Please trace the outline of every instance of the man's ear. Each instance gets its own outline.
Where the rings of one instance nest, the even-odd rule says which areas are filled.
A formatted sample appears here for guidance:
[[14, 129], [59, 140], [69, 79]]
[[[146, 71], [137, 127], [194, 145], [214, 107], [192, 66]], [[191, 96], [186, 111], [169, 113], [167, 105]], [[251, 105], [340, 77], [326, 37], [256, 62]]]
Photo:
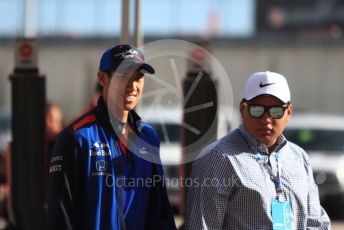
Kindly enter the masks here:
[[97, 76], [99, 84], [103, 87], [106, 85], [107, 77], [108, 77], [106, 72], [100, 71], [98, 71]]
[[241, 100], [239, 108], [240, 108], [241, 117], [242, 115], [243, 117], [244, 106], [245, 106], [243, 102]]
[[287, 111], [288, 117], [288, 122], [289, 120], [290, 119], [293, 112], [293, 106], [291, 103], [288, 107], [286, 113]]

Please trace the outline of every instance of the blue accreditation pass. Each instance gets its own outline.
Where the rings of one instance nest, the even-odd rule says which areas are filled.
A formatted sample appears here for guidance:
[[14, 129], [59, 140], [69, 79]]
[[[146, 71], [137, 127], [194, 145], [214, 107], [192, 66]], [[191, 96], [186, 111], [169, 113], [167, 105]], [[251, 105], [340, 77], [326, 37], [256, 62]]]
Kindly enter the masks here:
[[290, 201], [286, 200], [282, 201], [278, 201], [278, 199], [272, 199], [272, 207], [271, 205], [272, 214], [273, 230], [291, 230], [291, 208]]

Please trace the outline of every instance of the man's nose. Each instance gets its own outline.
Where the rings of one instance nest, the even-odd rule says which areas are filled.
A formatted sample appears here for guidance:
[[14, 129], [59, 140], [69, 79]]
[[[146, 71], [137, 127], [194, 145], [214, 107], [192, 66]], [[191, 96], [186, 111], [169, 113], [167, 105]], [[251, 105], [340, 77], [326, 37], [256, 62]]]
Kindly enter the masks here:
[[269, 111], [264, 111], [264, 113], [260, 120], [262, 123], [270, 123], [272, 120], [272, 118], [268, 112]]

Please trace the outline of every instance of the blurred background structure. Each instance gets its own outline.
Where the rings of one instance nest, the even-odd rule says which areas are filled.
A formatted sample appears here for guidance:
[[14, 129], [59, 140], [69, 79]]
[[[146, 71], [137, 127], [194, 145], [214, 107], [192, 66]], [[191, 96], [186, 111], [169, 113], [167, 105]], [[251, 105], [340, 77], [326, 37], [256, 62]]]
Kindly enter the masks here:
[[[140, 0], [140, 9], [135, 8], [133, 4], [126, 5], [130, 0], [0, 0], [0, 158], [0, 173], [4, 174], [3, 161], [6, 144], [10, 138], [11, 90], [8, 78], [14, 68], [15, 58], [15, 41], [17, 37], [28, 37], [36, 39], [38, 54], [38, 65], [41, 73], [46, 74], [46, 97], [60, 105], [64, 115], [64, 121], [68, 121], [75, 117], [88, 105], [93, 96], [100, 55], [110, 46], [124, 40], [134, 44], [145, 44], [163, 39], [178, 39], [193, 42], [206, 41], [210, 48], [209, 52], [216, 58], [223, 67], [229, 78], [233, 104], [225, 106], [238, 106], [241, 96], [241, 90], [247, 77], [256, 71], [269, 70], [282, 73], [287, 77], [292, 93], [292, 101], [296, 111], [336, 114], [344, 117], [344, 64], [344, 0], [165, 0]], [[170, 57], [163, 55], [159, 57], [152, 57], [147, 60], [157, 69], [157, 77], [169, 83], [176, 75], [176, 69], [171, 66]], [[178, 76], [182, 82], [187, 72], [186, 58], [176, 59]], [[182, 102], [176, 98], [169, 98], [161, 103], [180, 108]], [[6, 188], [0, 187], [0, 216], [3, 211], [2, 202]], [[147, 79], [145, 88], [148, 92], [156, 87], [155, 83]], [[123, 20], [126, 16], [129, 20], [126, 28], [123, 28]], [[122, 29], [126, 29], [131, 36], [124, 38]], [[152, 102], [145, 98], [143, 103], [148, 105]], [[213, 76], [223, 84], [220, 79], [225, 76]], [[123, 9], [128, 9], [127, 15], [123, 14]], [[135, 11], [141, 16], [135, 18]], [[344, 184], [344, 177], [338, 183]], [[136, 34], [141, 39], [134, 39]]]

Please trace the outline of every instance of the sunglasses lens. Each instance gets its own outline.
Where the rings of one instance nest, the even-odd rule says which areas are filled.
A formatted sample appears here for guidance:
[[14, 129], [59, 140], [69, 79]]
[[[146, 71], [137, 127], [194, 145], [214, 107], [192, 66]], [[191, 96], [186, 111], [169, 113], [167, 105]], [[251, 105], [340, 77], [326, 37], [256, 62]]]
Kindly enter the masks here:
[[269, 109], [269, 113], [272, 118], [277, 119], [281, 118], [284, 114], [284, 109], [281, 107], [272, 107]]
[[253, 105], [254, 106], [249, 106], [249, 112], [252, 117], [260, 117], [262, 116], [264, 112], [264, 108], [263, 106], [259, 106]]
[[279, 106], [267, 107], [260, 105], [248, 105], [249, 114], [253, 117], [255, 118], [259, 118], [262, 117], [265, 112], [268, 112], [270, 117], [275, 119], [279, 119], [283, 117], [285, 110], [287, 107], [287, 105]]

